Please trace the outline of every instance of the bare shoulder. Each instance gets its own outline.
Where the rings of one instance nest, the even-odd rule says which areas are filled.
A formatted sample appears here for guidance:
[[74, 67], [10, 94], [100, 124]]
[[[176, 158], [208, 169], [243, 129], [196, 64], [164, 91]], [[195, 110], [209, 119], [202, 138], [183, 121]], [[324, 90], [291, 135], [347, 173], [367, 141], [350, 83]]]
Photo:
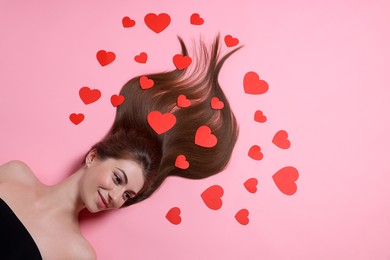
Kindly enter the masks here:
[[75, 237], [77, 238], [70, 240], [73, 241], [70, 246], [69, 255], [70, 259], [91, 260], [96, 260], [96, 253], [95, 251], [88, 241], [84, 238], [79, 235]]
[[32, 182], [37, 181], [37, 179], [32, 171], [28, 165], [21, 161], [15, 160], [6, 163], [0, 166], [0, 182], [9, 181], [10, 181]]

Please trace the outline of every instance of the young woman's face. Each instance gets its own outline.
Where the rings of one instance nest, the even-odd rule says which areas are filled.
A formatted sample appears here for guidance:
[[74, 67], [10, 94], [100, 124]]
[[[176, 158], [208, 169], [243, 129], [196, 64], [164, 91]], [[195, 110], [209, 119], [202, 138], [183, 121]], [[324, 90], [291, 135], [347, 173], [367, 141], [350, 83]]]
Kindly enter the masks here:
[[85, 204], [86, 208], [92, 213], [107, 210], [120, 208], [127, 200], [135, 196], [142, 188], [144, 184], [144, 178], [142, 168], [137, 162], [126, 159], [111, 159], [99, 160], [93, 153], [87, 155], [86, 162], [86, 169], [83, 175], [80, 185], [80, 195]]

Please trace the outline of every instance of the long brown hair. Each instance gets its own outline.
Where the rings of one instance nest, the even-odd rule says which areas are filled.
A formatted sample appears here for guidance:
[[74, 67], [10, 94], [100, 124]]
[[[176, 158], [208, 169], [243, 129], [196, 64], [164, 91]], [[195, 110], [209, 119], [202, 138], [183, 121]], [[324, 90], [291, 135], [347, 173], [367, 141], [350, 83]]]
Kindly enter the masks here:
[[[218, 75], [225, 61], [229, 57], [241, 47], [231, 50], [221, 57], [220, 50], [220, 39], [217, 35], [210, 49], [202, 40], [197, 46], [196, 50], [192, 55], [192, 64], [186, 69], [138, 76], [127, 82], [119, 93], [125, 97], [125, 102], [118, 107], [114, 123], [110, 131], [104, 139], [93, 147], [101, 158], [111, 157], [118, 158], [123, 157], [123, 152], [114, 155], [103, 150], [111, 149], [120, 138], [123, 147], [123, 142], [133, 143], [127, 146], [126, 152], [131, 154], [130, 158], [139, 162], [145, 168], [145, 184], [143, 188], [134, 199], [127, 201], [126, 206], [148, 198], [161, 184], [167, 176], [178, 176], [193, 179], [201, 179], [215, 174], [223, 170], [227, 165], [229, 161], [238, 136], [238, 124], [227, 99], [222, 90], [218, 81]], [[176, 118], [176, 123], [171, 129], [164, 133], [158, 134], [152, 129], [147, 120], [148, 114], [152, 111], [158, 111], [164, 114], [168, 112], [174, 114]], [[195, 144], [194, 140], [197, 129], [203, 125], [208, 126], [219, 141], [214, 147], [206, 148]], [[175, 167], [175, 161], [178, 155], [184, 155], [190, 166], [186, 169]], [[177, 106], [177, 97], [184, 94], [191, 103], [189, 107], [181, 108]], [[154, 86], [143, 90], [140, 85], [140, 79], [143, 76], [154, 81]], [[212, 97], [216, 97], [225, 104], [222, 109], [212, 109], [210, 104]], [[188, 50], [182, 39], [179, 38], [183, 56], [188, 56]], [[137, 143], [133, 140], [138, 137]]]

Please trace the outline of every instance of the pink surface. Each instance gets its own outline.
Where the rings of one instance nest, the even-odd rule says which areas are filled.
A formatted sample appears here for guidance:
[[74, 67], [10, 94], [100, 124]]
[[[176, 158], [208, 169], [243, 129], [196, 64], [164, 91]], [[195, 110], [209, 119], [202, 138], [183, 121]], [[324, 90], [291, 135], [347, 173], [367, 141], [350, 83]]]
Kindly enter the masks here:
[[[220, 81], [235, 111], [241, 127], [240, 137], [229, 168], [219, 175], [200, 181], [170, 178], [153, 197], [142, 203], [120, 211], [94, 217], [82, 222], [83, 232], [96, 250], [99, 259], [317, 259], [390, 259], [390, 212], [389, 113], [390, 4], [386, 1], [190, 1], [79, 1], [4, 1], [0, 2], [0, 120], [1, 124], [0, 147], [0, 163], [19, 158], [29, 164], [43, 182], [50, 184], [58, 182], [74, 170], [87, 150], [106, 133], [116, 112], [109, 100], [127, 80], [136, 75], [174, 68], [172, 58], [180, 49], [175, 35], [180, 35], [188, 42], [201, 35], [208, 41], [218, 32], [238, 38], [245, 47], [227, 62], [220, 75]], [[283, 194], [274, 183], [273, 174], [287, 166], [294, 166], [299, 172], [296, 192], [290, 196]], [[253, 70], [270, 85], [267, 93], [260, 95], [244, 94], [243, 75]], [[172, 23], [158, 35], [146, 27], [144, 18], [149, 13], [168, 13]], [[215, 210], [208, 208], [200, 195], [212, 185], [220, 185], [224, 191], [221, 208]], [[102, 91], [100, 100], [86, 106], [79, 97], [79, 89], [85, 86]], [[292, 146], [287, 149], [280, 149], [271, 141], [279, 130], [287, 130]], [[96, 59], [96, 53], [100, 50], [116, 52], [116, 60], [103, 68]], [[260, 146], [263, 158], [257, 161], [247, 155], [253, 145]], [[84, 113], [85, 119], [78, 126], [69, 121], [70, 113]], [[205, 21], [203, 25], [190, 25], [191, 13], [198, 13]], [[122, 20], [126, 15], [137, 22], [133, 28], [123, 28]], [[143, 52], [149, 54], [146, 64], [136, 63], [133, 58]], [[256, 122], [253, 115], [260, 109], [268, 119], [264, 123]], [[180, 209], [181, 224], [171, 224], [164, 215], [178, 219], [176, 207]], [[250, 177], [258, 180], [255, 193], [253, 180], [247, 190], [244, 184]]]

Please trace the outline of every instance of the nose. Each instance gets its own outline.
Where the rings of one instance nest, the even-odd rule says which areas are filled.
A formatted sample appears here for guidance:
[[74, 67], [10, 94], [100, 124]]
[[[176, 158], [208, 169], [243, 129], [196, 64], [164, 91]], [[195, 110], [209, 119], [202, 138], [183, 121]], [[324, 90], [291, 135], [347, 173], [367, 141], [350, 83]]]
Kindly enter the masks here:
[[108, 194], [109, 200], [109, 204], [114, 208], [120, 208], [123, 204], [124, 203], [123, 198], [123, 193], [122, 189], [112, 189], [114, 190], [110, 190]]

